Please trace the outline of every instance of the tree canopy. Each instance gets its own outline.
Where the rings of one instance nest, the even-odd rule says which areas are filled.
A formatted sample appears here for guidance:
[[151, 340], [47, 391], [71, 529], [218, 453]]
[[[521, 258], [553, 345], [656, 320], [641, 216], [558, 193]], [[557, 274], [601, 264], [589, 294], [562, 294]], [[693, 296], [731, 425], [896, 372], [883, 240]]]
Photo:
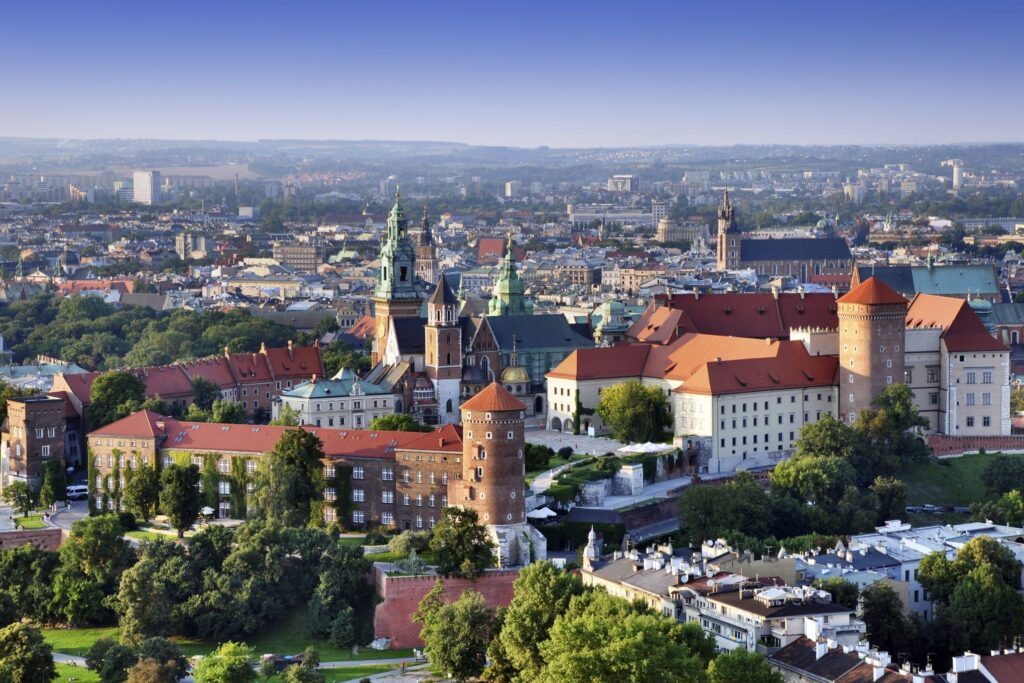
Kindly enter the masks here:
[[311, 432], [301, 429], [290, 429], [283, 434], [269, 455], [263, 460], [257, 475], [258, 480], [255, 497], [258, 509], [266, 519], [277, 520], [288, 526], [301, 527], [309, 523], [313, 502], [321, 498], [322, 466], [323, 453], [321, 440]]
[[493, 547], [486, 528], [480, 524], [477, 513], [472, 510], [455, 507], [447, 507], [442, 509], [439, 521], [435, 526], [430, 545], [436, 560], [438, 572], [446, 576], [456, 576], [473, 579], [494, 563]]
[[605, 388], [601, 393], [596, 412], [611, 430], [615, 440], [631, 443], [663, 440], [665, 430], [670, 424], [670, 419], [667, 399], [662, 391], [655, 387], [646, 386], [638, 381], [630, 381]]

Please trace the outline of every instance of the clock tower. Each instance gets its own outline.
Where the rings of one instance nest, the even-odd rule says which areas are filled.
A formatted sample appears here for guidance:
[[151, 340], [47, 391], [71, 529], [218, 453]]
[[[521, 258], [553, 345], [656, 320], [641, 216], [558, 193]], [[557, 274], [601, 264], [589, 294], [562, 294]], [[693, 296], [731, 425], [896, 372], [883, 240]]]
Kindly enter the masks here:
[[408, 234], [408, 222], [400, 202], [400, 193], [396, 190], [395, 201], [387, 220], [387, 233], [381, 247], [380, 268], [372, 299], [374, 305], [375, 335], [372, 359], [373, 364], [383, 361], [385, 354], [391, 319], [400, 318], [418, 317], [421, 303], [415, 280], [415, 251]]

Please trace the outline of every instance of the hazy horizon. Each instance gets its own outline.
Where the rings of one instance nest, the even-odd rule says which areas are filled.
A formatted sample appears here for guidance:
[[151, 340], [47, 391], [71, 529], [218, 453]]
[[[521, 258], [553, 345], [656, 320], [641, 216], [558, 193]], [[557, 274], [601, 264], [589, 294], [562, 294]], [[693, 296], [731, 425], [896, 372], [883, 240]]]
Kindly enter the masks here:
[[700, 3], [519, 3], [502, 7], [460, 2], [438, 4], [394, 2], [381, 5], [314, 2], [182, 3], [156, 6], [121, 1], [93, 5], [64, 2], [6, 7], [9, 35], [0, 48], [7, 70], [0, 112], [0, 137], [70, 140], [200, 140], [254, 142], [259, 140], [441, 142], [507, 147], [598, 148], [760, 145], [878, 146], [1010, 143], [1024, 141], [1019, 113], [1024, 107], [1024, 57], [1017, 48], [1024, 5], [995, 1], [965, 13], [962, 3], [894, 4], [872, 0], [855, 6], [813, 2], [733, 3], [725, 10]]

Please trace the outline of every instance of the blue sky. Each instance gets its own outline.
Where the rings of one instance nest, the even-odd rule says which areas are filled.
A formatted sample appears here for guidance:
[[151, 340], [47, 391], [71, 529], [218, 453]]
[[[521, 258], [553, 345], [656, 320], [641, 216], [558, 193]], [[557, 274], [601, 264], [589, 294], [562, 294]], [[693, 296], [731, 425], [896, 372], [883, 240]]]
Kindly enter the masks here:
[[803, 143], [922, 143], [1024, 140], [1024, 3], [920, 1], [606, 2], [409, 2], [370, 0], [359, 2], [230, 2], [217, 0], [164, 2], [40, 2], [6, 3], [0, 16], [0, 136], [209, 138], [222, 139], [295, 138], [449, 140], [492, 145], [609, 146], [668, 144]]

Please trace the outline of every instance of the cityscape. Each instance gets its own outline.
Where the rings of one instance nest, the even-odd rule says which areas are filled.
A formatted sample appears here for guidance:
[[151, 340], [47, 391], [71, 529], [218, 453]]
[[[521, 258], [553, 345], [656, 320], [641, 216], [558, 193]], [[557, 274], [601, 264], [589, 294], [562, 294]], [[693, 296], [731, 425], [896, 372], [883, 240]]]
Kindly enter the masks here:
[[5, 9], [7, 73], [0, 110], [0, 683], [366, 683], [651, 683], [1008, 683], [1024, 677], [1024, 149], [1020, 7], [1010, 3], [834, 6], [799, 1], [720, 8], [667, 3], [480, 6], [457, 2], [367, 6], [328, 2], [88, 6], [57, 1]]

